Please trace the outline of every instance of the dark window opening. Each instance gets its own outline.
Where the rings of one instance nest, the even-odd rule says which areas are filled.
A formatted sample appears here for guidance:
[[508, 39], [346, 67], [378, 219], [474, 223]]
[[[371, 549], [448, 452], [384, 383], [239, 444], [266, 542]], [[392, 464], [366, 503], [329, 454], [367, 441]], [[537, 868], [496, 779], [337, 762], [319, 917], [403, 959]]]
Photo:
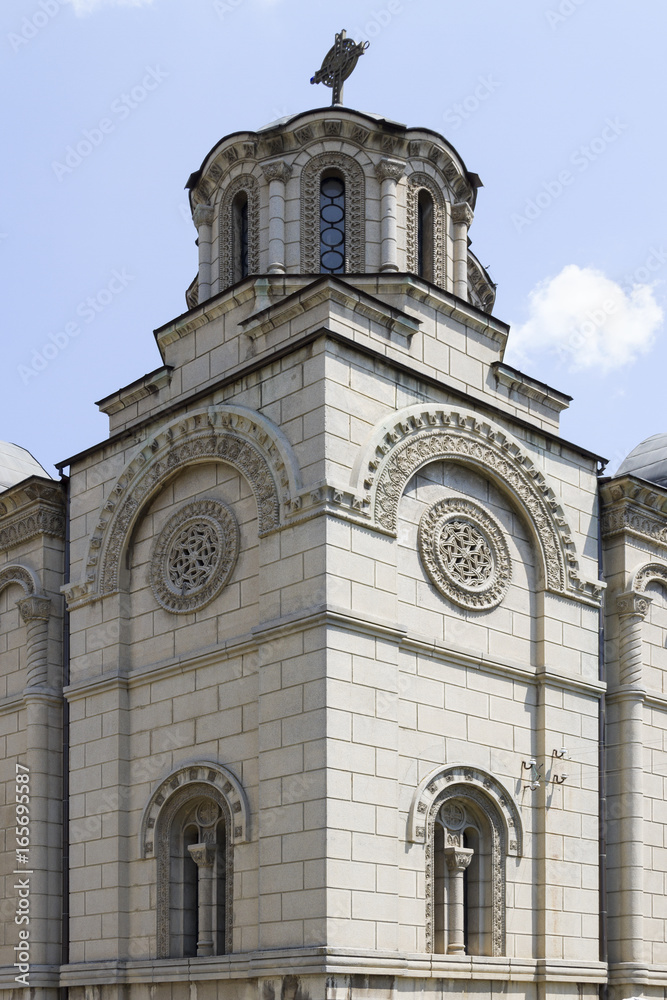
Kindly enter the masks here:
[[433, 226], [434, 206], [432, 197], [428, 191], [421, 189], [418, 196], [417, 213], [418, 275], [429, 281], [434, 281], [434, 235]]
[[335, 175], [328, 175], [322, 178], [320, 189], [320, 269], [321, 273], [345, 273], [345, 185], [343, 180]]
[[248, 276], [248, 197], [246, 192], [242, 191], [237, 194], [232, 203], [232, 243], [233, 265], [233, 277], [234, 283]]

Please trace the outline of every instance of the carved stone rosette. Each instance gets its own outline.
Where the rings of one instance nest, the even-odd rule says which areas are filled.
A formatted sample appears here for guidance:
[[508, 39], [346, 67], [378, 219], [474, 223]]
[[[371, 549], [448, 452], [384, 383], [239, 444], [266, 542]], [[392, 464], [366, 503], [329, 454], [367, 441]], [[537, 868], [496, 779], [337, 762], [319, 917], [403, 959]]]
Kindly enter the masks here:
[[155, 598], [165, 609], [174, 613], [190, 613], [206, 606], [220, 593], [232, 574], [239, 551], [240, 535], [237, 521], [231, 509], [220, 500], [209, 499], [187, 503], [167, 521], [157, 539], [151, 563], [151, 584]]
[[443, 595], [461, 607], [476, 611], [493, 609], [503, 600], [511, 581], [511, 559], [504, 533], [499, 523], [484, 509], [471, 501], [457, 498], [447, 498], [434, 503], [421, 517], [419, 527], [419, 550], [423, 564], [433, 584]]

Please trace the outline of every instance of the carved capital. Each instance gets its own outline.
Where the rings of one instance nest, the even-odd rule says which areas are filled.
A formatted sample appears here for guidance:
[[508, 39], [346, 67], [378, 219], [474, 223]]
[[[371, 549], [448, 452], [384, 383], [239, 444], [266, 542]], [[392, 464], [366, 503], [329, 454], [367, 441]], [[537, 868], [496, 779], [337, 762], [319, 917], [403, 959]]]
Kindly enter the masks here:
[[648, 594], [631, 591], [626, 593], [619, 595], [617, 599], [617, 612], [620, 617], [631, 616], [636, 616], [643, 619], [647, 615], [652, 599]]
[[193, 215], [193, 221], [198, 230], [202, 225], [211, 226], [213, 222], [214, 214], [213, 206], [206, 204], [198, 204], [195, 209]]
[[202, 868], [207, 869], [213, 867], [215, 861], [216, 853], [215, 848], [205, 843], [200, 843], [188, 846], [188, 850], [192, 858], [200, 869]]
[[469, 227], [473, 221], [474, 215], [472, 210], [468, 204], [464, 202], [452, 205], [452, 219], [454, 223], [458, 224], [462, 223]]
[[403, 177], [405, 169], [405, 162], [389, 158], [384, 158], [375, 164], [375, 171], [376, 175], [381, 182], [387, 179], [391, 179], [397, 182]]
[[464, 871], [470, 864], [474, 851], [470, 849], [454, 846], [443, 849], [448, 870], [452, 872]]
[[26, 624], [31, 621], [36, 620], [48, 620], [51, 614], [51, 600], [46, 597], [41, 597], [37, 595], [33, 595], [22, 599], [17, 602], [22, 619]]
[[292, 175], [292, 166], [284, 161], [279, 160], [267, 163], [262, 165], [262, 170], [265, 177], [269, 183], [276, 180], [286, 183]]

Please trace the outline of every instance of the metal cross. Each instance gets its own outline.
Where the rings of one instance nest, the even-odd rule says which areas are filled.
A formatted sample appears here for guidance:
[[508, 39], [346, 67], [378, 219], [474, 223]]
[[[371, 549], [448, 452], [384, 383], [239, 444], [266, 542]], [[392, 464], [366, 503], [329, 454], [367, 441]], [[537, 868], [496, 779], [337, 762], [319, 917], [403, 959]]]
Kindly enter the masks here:
[[364, 54], [369, 45], [368, 41], [357, 43], [347, 37], [344, 29], [335, 36], [335, 43], [325, 57], [321, 67], [311, 79], [311, 84], [323, 83], [327, 86], [332, 88], [332, 106], [342, 104], [343, 96], [343, 83], [351, 74], [355, 68], [359, 57]]

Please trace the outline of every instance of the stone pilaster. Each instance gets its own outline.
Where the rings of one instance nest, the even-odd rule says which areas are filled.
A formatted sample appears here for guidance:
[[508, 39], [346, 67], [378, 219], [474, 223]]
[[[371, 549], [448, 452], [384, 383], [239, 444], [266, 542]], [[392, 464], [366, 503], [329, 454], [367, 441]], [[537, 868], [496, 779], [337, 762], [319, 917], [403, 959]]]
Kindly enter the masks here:
[[285, 186], [292, 173], [292, 167], [284, 161], [274, 161], [262, 166], [264, 175], [269, 184], [269, 258], [268, 273], [285, 273], [285, 262]]
[[454, 229], [453, 237], [454, 241], [454, 292], [458, 297], [467, 301], [468, 297], [468, 264], [467, 260], [468, 248], [468, 231], [473, 219], [473, 212], [469, 205], [464, 202], [453, 205], [452, 210], [452, 218]]
[[198, 289], [199, 303], [206, 301], [211, 295], [211, 284], [212, 280], [211, 269], [212, 237], [212, 229], [214, 210], [211, 205], [200, 204], [195, 208], [193, 219], [198, 231], [199, 269], [199, 276]]
[[380, 271], [398, 271], [397, 220], [397, 185], [405, 170], [405, 164], [401, 161], [384, 158], [375, 165], [375, 172], [381, 184], [381, 242], [382, 242]]
[[617, 609], [619, 628], [619, 653], [618, 686], [611, 696], [615, 704], [619, 723], [620, 745], [618, 749], [619, 772], [618, 777], [618, 801], [620, 805], [618, 820], [620, 825], [619, 884], [621, 907], [618, 930], [619, 960], [626, 963], [641, 963], [644, 959], [644, 819], [644, 799], [643, 720], [646, 692], [643, 686], [643, 657], [642, 626], [652, 600], [645, 594], [630, 592], [618, 596]]

